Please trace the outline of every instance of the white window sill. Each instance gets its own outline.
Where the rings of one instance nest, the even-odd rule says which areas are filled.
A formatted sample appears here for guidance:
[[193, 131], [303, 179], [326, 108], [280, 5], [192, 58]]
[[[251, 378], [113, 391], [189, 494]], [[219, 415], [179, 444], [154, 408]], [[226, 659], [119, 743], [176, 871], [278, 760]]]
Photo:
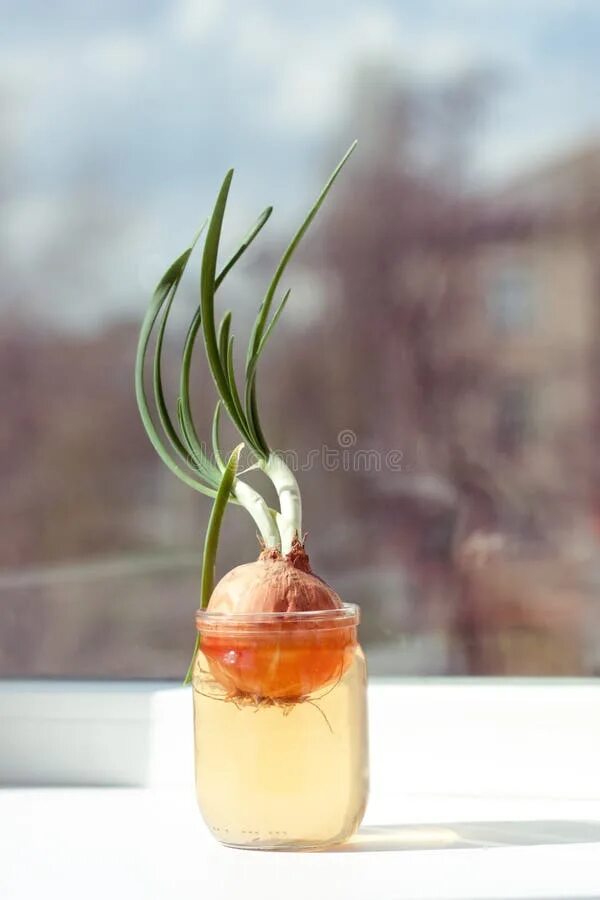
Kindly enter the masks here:
[[[375, 682], [370, 689], [372, 790], [362, 833], [343, 850], [314, 854], [252, 853], [223, 849], [209, 836], [196, 809], [192, 786], [190, 691], [168, 686], [133, 684], [3, 683], [0, 687], [0, 783], [5, 784], [103, 784], [103, 788], [9, 788], [0, 793], [0, 896], [16, 900], [36, 900], [41, 894], [66, 900], [120, 897], [135, 900], [246, 898], [299, 900], [389, 898], [580, 898], [600, 895], [600, 684], [593, 682]], [[145, 786], [117, 790], [109, 784]]]
[[[369, 687], [369, 705], [372, 777], [377, 791], [378, 772], [394, 772], [394, 781], [415, 793], [459, 793], [543, 797], [600, 798], [600, 680], [471, 679], [373, 680]], [[0, 681], [0, 785], [168, 786], [188, 786], [193, 782], [191, 689], [163, 682]]]
[[81, 900], [171, 900], [236, 900], [383, 900], [450, 898], [486, 900], [493, 898], [565, 898], [597, 897], [600, 891], [600, 802], [478, 798], [401, 794], [392, 788], [386, 795], [375, 796], [360, 835], [342, 849], [332, 852], [290, 854], [231, 850], [218, 845], [203, 826], [191, 791], [183, 789], [19, 789], [0, 792], [0, 895], [7, 900]]

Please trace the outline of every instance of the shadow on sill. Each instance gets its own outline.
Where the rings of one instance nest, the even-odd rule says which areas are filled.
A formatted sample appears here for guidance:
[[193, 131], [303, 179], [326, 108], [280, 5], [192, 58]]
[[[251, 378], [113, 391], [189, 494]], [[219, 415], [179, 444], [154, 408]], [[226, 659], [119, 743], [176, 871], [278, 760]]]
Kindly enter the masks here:
[[348, 842], [321, 851], [332, 853], [467, 849], [600, 842], [600, 821], [535, 820], [531, 821], [470, 822], [434, 824], [363, 826]]

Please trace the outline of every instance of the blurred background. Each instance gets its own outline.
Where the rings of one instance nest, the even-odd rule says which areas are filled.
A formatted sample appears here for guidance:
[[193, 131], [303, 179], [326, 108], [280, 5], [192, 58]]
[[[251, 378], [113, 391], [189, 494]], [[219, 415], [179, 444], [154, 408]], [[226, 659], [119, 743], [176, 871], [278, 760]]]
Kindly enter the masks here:
[[[182, 677], [192, 648], [203, 535], [210, 502], [181, 485], [156, 458], [139, 420], [132, 388], [137, 331], [156, 282], [208, 214], [226, 168], [236, 168], [223, 243], [230, 250], [266, 204], [274, 203], [275, 215], [222, 293], [242, 344], [274, 265], [335, 163], [355, 137], [360, 144], [286, 277], [292, 296], [279, 332], [262, 361], [259, 402], [272, 447], [297, 451], [312, 565], [344, 598], [363, 605], [362, 634], [373, 674], [579, 676], [600, 674], [600, 396], [597, 388], [600, 371], [600, 7], [595, 0], [396, 0], [278, 3], [273, 0], [91, 0], [0, 0], [0, 385], [0, 676]], [[173, 402], [183, 333], [198, 301], [198, 258], [177, 298], [167, 347], [166, 374]], [[251, 520], [232, 508], [221, 545], [219, 571], [255, 557], [257, 546]], [[200, 359], [193, 373], [194, 409], [207, 434], [215, 395]]]

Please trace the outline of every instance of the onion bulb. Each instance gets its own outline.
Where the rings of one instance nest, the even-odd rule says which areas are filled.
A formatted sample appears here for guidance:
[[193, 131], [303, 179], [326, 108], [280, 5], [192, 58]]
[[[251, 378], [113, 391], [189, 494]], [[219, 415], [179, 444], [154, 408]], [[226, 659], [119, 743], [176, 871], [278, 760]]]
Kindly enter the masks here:
[[[312, 572], [303, 546], [297, 539], [286, 557], [275, 550], [263, 550], [257, 561], [235, 567], [218, 582], [209, 601], [207, 612], [223, 614], [223, 624], [214, 621], [202, 630], [201, 647], [208, 662], [212, 676], [231, 695], [245, 695], [276, 700], [297, 700], [341, 678], [350, 662], [356, 639], [356, 627], [328, 617], [292, 615], [340, 610], [344, 607], [337, 593]], [[271, 623], [261, 616], [270, 613], [288, 613], [291, 617], [279, 616]], [[258, 627], [251, 614], [261, 615]], [[249, 616], [245, 622], [237, 616]], [[228, 623], [226, 616], [234, 618]]]

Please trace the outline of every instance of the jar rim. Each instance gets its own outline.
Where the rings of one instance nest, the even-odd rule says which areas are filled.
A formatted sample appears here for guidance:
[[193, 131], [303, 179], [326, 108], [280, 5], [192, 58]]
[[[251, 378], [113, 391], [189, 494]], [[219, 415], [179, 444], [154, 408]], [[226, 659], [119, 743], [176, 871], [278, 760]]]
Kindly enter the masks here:
[[230, 628], [238, 626], [274, 626], [294, 623], [300, 626], [322, 625], [326, 627], [336, 627], [344, 625], [358, 625], [360, 618], [360, 608], [357, 604], [346, 603], [340, 608], [312, 611], [274, 612], [246, 613], [232, 613], [214, 612], [204, 609], [197, 610], [195, 617], [197, 630], [201, 631], [205, 628], [224, 627]]

